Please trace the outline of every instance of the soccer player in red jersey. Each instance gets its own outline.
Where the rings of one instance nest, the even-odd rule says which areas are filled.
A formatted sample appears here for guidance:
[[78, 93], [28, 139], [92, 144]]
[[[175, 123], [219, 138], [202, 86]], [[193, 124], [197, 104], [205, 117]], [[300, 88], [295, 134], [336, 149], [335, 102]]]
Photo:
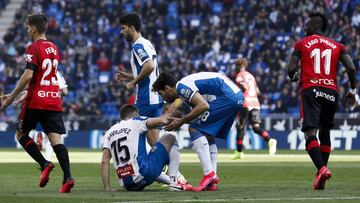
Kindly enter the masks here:
[[[327, 30], [328, 22], [325, 16], [319, 13], [315, 13], [310, 15], [305, 24], [304, 30], [307, 36], [294, 44], [293, 52], [288, 63], [288, 76], [295, 83], [299, 78], [299, 72], [297, 68], [299, 61], [301, 65], [299, 86], [301, 92], [300, 103], [300, 120], [302, 124], [302, 130], [305, 134], [306, 144], [306, 149], [318, 171], [315, 177], [313, 188], [316, 190], [324, 190], [325, 182], [331, 177], [331, 173], [327, 166], [328, 161], [331, 149], [330, 136], [330, 130], [333, 126], [333, 121], [337, 106], [338, 99], [336, 75], [339, 60], [345, 66], [348, 76], [350, 84], [350, 89], [345, 98], [345, 107], [349, 108], [355, 104], [356, 86], [356, 70], [352, 61], [344, 45], [324, 36], [324, 32]], [[319, 130], [319, 134], [320, 146], [316, 135]]]
[[42, 172], [40, 177], [39, 186], [44, 187], [48, 182], [50, 173], [54, 167], [54, 164], [46, 160], [42, 155], [37, 147], [36, 143], [28, 136], [30, 131], [35, 128], [37, 123], [40, 122], [49, 139], [58, 159], [60, 165], [64, 173], [64, 179], [63, 184], [60, 188], [60, 192], [65, 193], [69, 193], [75, 182], [71, 175], [69, 159], [67, 148], [61, 142], [61, 134], [66, 134], [62, 116], [62, 104], [61, 93], [56, 74], [56, 70], [60, 60], [58, 48], [51, 42], [46, 39], [47, 19], [44, 14], [34, 14], [27, 17], [26, 24], [28, 34], [33, 43], [27, 47], [26, 54], [26, 65], [25, 70], [12, 93], [7, 96], [2, 103], [1, 110], [5, 110], [14, 100], [21, 91], [28, 85], [27, 94], [23, 103], [23, 107], [18, 119], [16, 135], [19, 142], [30, 156], [39, 164]]
[[252, 127], [253, 131], [259, 135], [267, 142], [269, 150], [269, 154], [273, 156], [276, 152], [277, 141], [269, 136], [268, 132], [260, 127], [261, 120], [260, 119], [260, 103], [258, 99], [259, 89], [256, 82], [254, 76], [249, 72], [245, 70], [248, 65], [248, 61], [244, 58], [235, 60], [236, 68], [238, 73], [236, 76], [236, 83], [244, 93], [244, 108], [240, 111], [239, 116], [239, 121], [237, 125], [237, 149], [234, 154], [233, 159], [240, 159], [244, 158], [243, 147], [243, 139], [245, 134], [245, 130], [248, 120]]

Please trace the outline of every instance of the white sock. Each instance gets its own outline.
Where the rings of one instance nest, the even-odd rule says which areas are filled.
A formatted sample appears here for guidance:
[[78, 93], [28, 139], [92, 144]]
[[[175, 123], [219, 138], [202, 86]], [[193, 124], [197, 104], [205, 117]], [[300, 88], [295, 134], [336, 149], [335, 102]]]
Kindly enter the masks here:
[[218, 152], [216, 144], [211, 144], [209, 147], [210, 151], [210, 155], [212, 166], [213, 169], [216, 174], [217, 170], [217, 156]]
[[203, 169], [204, 175], [207, 175], [213, 170], [210, 157], [210, 153], [208, 141], [205, 136], [202, 136], [194, 141], [193, 140], [193, 144]]
[[169, 160], [170, 158], [168, 172], [169, 177], [177, 177], [177, 175], [179, 167], [180, 157], [179, 152], [179, 148], [177, 144], [174, 144], [171, 149], [169, 153]]
[[161, 173], [156, 180], [157, 182], [169, 185], [170, 183], [170, 177], [163, 172], [161, 172]]

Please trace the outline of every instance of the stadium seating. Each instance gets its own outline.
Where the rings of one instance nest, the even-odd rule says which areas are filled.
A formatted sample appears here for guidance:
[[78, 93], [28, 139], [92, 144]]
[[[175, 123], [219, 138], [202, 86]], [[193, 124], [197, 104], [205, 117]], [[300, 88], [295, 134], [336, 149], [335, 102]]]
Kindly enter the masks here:
[[[13, 87], [24, 66], [24, 62], [21, 58], [29, 41], [23, 25], [23, 18], [30, 12], [45, 12], [49, 17], [48, 37], [57, 44], [61, 52], [62, 64], [59, 68], [64, 75], [69, 85], [69, 98], [65, 99], [65, 111], [74, 106], [85, 107], [89, 102], [86, 98], [96, 103], [95, 108], [104, 115], [117, 117], [118, 107], [128, 100], [129, 92], [122, 86], [113, 82], [103, 83], [99, 80], [109, 76], [111, 82], [112, 76], [119, 68], [124, 68], [130, 72], [129, 57], [130, 46], [120, 35], [120, 29], [117, 23], [119, 16], [127, 12], [139, 12], [143, 20], [142, 34], [152, 41], [157, 49], [160, 71], [170, 71], [178, 78], [197, 71], [220, 71], [233, 78], [235, 74], [233, 61], [238, 57], [247, 57], [250, 61], [249, 69], [256, 77], [261, 93], [261, 102], [266, 103], [264, 113], [277, 113], [277, 109], [286, 109], [291, 115], [298, 111], [298, 102], [292, 102], [282, 108], [273, 108], [280, 98], [282, 88], [287, 88], [289, 92], [298, 92], [297, 86], [289, 85], [287, 79], [277, 79], [281, 77], [286, 78], [286, 61], [291, 53], [292, 43], [303, 36], [301, 24], [310, 11], [320, 11], [328, 16], [331, 27], [329, 31], [330, 36], [347, 45], [358, 71], [357, 77], [360, 78], [360, 45], [359, 41], [360, 25], [358, 21], [360, 14], [360, 2], [355, 0], [337, 2], [320, 0], [312, 1], [271, 1], [249, 0], [215, 1], [216, 0], [184, 1], [61, 1], [44, 0], [40, 6], [35, 0], [29, 0], [23, 6], [21, 13], [17, 14], [14, 25], [9, 31], [4, 44], [0, 44], [0, 67], [4, 65], [4, 70], [0, 69], [0, 75], [7, 77], [0, 79], [0, 88], [7, 91]], [[101, 71], [96, 61], [103, 51], [111, 63], [111, 67]], [[345, 81], [342, 87], [347, 88], [347, 78], [343, 68], [339, 68], [339, 81]], [[90, 113], [84, 110], [75, 111], [76, 115]], [[6, 114], [7, 117], [16, 118], [16, 114]], [[340, 93], [340, 102], [345, 94]], [[342, 107], [338, 111], [345, 111]]]

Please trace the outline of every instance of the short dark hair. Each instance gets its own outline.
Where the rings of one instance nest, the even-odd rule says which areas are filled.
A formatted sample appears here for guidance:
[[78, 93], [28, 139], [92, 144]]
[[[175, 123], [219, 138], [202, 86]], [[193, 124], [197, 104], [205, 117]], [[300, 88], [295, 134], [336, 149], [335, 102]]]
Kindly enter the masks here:
[[322, 23], [321, 21], [321, 30], [322, 32], [326, 32], [328, 28], [328, 21], [325, 16], [324, 14], [317, 12], [313, 13], [312, 13], [308, 16], [311, 18], [316, 18], [321, 19]]
[[131, 115], [137, 112], [138, 112], [138, 110], [134, 105], [126, 104], [124, 105], [120, 108], [120, 117], [121, 119], [125, 119], [129, 117]]
[[141, 31], [141, 20], [140, 16], [136, 13], [131, 13], [123, 15], [122, 15], [119, 20], [119, 22], [121, 25], [134, 26], [135, 30], [139, 32]]
[[173, 76], [168, 73], [164, 73], [166, 72], [162, 73], [161, 73], [157, 79], [153, 84], [153, 91], [165, 90], [165, 86], [167, 85], [171, 87], [175, 87], [177, 82], [177, 81]]
[[36, 29], [38, 33], [46, 33], [48, 25], [48, 21], [46, 15], [42, 13], [38, 13], [40, 14], [32, 14], [28, 15], [26, 20], [26, 24], [33, 26], [35, 26]]

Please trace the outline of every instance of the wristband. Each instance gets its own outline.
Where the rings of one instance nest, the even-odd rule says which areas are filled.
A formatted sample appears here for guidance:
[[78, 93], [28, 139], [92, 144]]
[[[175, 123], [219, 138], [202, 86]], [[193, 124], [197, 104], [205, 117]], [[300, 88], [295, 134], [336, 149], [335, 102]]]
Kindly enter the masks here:
[[357, 89], [356, 88], [352, 89], [350, 87], [349, 92], [350, 93], [352, 94], [355, 95], [357, 94]]

